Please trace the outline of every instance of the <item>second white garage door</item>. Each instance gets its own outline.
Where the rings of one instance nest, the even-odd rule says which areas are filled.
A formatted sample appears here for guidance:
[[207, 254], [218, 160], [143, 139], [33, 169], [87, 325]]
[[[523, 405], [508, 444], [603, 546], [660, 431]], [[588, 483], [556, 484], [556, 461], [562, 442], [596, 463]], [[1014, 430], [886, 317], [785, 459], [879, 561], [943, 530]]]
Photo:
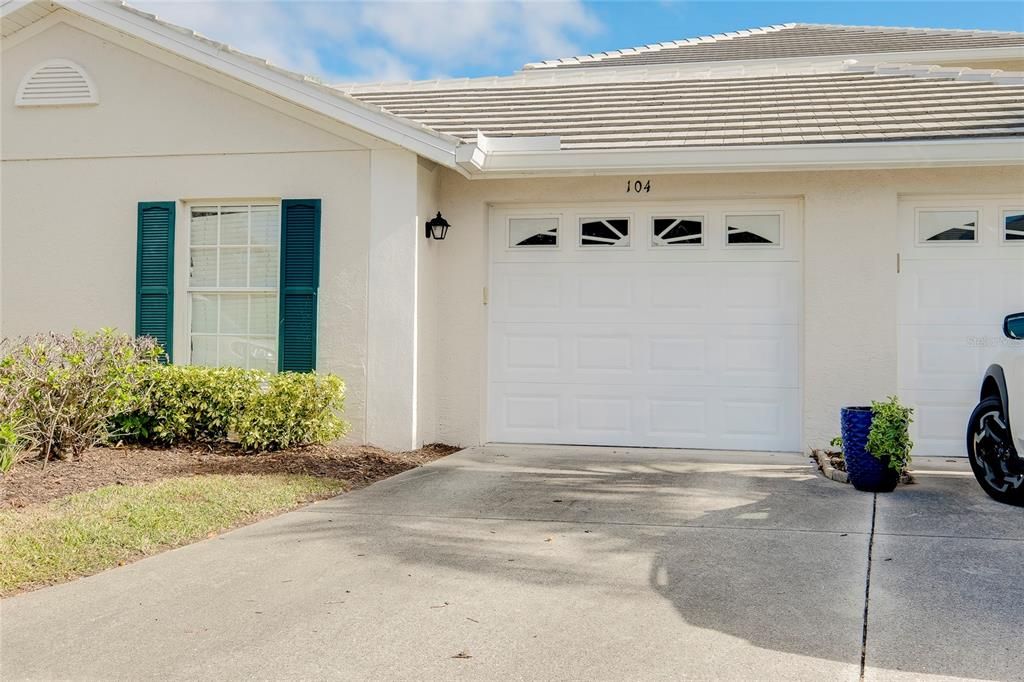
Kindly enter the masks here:
[[968, 418], [977, 402], [983, 373], [1007, 341], [1000, 333], [1004, 315], [1024, 310], [1024, 197], [904, 197], [900, 204], [901, 256], [899, 311], [899, 396], [917, 411], [911, 428], [915, 455], [966, 456], [965, 435]]
[[634, 206], [514, 207], [492, 209], [488, 401], [490, 441], [786, 451], [800, 450], [801, 219], [797, 201], [717, 202]]

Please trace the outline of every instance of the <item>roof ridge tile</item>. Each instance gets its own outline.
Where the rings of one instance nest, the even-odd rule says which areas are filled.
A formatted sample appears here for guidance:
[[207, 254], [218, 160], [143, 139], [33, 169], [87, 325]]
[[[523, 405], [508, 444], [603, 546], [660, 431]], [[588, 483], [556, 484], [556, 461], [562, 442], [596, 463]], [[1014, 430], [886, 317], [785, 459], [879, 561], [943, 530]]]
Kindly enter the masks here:
[[[546, 69], [570, 66], [609, 66], [615, 63], [620, 66], [671, 61], [671, 55], [647, 55], [668, 50], [681, 50], [679, 63], [698, 63], [733, 60], [768, 60], [782, 58], [820, 56], [843, 53], [845, 47], [847, 54], [883, 54], [888, 52], [929, 51], [952, 49], [972, 49], [963, 45], [964, 36], [978, 38], [977, 50], [1001, 46], [992, 44], [993, 40], [1012, 43], [1001, 47], [1024, 47], [1024, 33], [993, 30], [826, 24], [800, 22], [781, 24], [723, 32], [654, 44], [529, 63], [524, 66], [524, 70]], [[811, 47], [795, 46], [792, 40], [779, 38], [773, 43], [748, 42], [766, 34], [780, 34], [788, 29], [815, 29], [835, 32], [834, 36], [818, 36]], [[691, 52], [690, 47], [739, 41], [744, 45], [734, 50], [736, 57], [720, 56], [729, 52], [728, 48], [703, 50], [705, 59], [700, 59], [701, 52]], [[841, 48], [835, 52], [823, 51], [817, 44], [829, 38]], [[956, 34], [953, 45], [941, 44], [935, 45], [936, 40]], [[886, 36], [891, 44], [885, 45]], [[762, 48], [763, 55], [755, 52]]]
[[592, 53], [537, 62], [529, 63], [524, 66], [525, 69], [544, 68], [561, 64], [588, 62], [617, 56], [625, 50], [640, 50], [645, 48], [653, 51], [678, 47], [685, 45], [703, 43], [709, 43], [743, 37], [754, 32], [765, 33], [795, 26], [795, 24], [780, 24], [742, 30], [749, 32], [744, 34], [740, 31], [712, 34], [630, 48]]

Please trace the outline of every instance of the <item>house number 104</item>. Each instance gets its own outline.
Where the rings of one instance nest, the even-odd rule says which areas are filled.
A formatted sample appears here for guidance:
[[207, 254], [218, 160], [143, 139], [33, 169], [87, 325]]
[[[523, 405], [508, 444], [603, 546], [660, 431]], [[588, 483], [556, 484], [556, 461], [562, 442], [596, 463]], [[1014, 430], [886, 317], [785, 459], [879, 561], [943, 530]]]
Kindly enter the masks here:
[[649, 193], [651, 190], [651, 181], [649, 180], [643, 181], [638, 179], [631, 181], [627, 181], [626, 192], [629, 193]]

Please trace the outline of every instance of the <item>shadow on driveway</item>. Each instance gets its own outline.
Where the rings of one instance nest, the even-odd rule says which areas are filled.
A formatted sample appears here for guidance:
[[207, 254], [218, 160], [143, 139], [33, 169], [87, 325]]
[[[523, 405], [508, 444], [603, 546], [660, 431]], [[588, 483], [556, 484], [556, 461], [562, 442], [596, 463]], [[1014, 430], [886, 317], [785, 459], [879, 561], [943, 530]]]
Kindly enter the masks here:
[[[6, 678], [43, 677], [476, 679], [859, 679], [872, 497], [821, 478], [802, 457], [633, 450], [496, 446], [472, 449], [359, 491], [105, 574], [4, 601], [0, 653]], [[1013, 520], [1001, 510], [986, 522], [986, 508], [961, 483], [922, 478], [922, 482], [883, 499], [877, 525], [892, 532], [877, 537], [868, 638], [868, 676], [914, 678], [929, 674], [1012, 680], [1005, 660], [992, 652], [1019, 653], [1020, 616], [993, 601], [1007, 596], [1007, 575], [1019, 575], [1024, 544], [929, 536], [943, 513], [935, 486], [953, 485], [957, 495], [968, 496], [975, 518], [959, 532], [1010, 528]], [[980, 642], [989, 646], [958, 657], [947, 653]], [[45, 640], [46, 655], [30, 655]]]

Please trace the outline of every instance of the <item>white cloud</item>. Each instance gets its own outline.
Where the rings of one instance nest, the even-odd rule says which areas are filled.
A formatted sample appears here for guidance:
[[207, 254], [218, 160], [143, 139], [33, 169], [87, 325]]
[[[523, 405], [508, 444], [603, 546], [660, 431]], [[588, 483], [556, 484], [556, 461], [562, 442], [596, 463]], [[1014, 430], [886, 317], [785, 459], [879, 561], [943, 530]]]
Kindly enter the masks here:
[[128, 0], [132, 5], [290, 69], [319, 76], [328, 81], [370, 81], [430, 78], [475, 68], [490, 68], [499, 73], [515, 70], [525, 61], [578, 54], [577, 39], [601, 31], [601, 25], [579, 0], [457, 0], [446, 2], [365, 0], [345, 2], [294, 0]]

